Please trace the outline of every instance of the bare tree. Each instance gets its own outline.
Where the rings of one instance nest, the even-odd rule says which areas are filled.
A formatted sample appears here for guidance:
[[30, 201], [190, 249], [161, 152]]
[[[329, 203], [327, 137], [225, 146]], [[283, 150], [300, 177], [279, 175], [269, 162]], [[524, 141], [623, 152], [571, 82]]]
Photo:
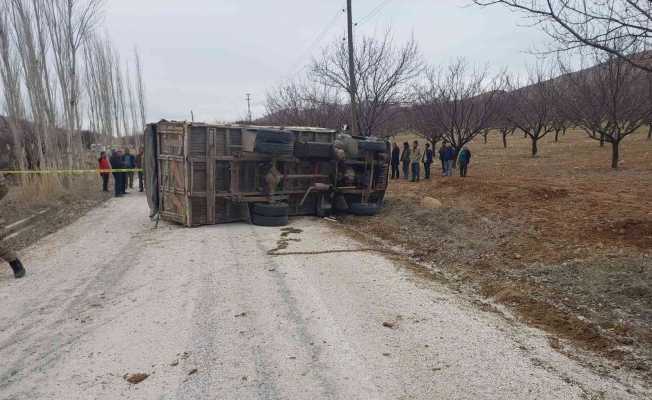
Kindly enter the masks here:
[[441, 141], [444, 136], [441, 125], [436, 119], [438, 114], [434, 112], [432, 100], [427, 93], [422, 93], [423, 88], [417, 87], [417, 97], [415, 102], [411, 109], [410, 122], [409, 127], [421, 136], [428, 140], [431, 144], [433, 151], [435, 151], [437, 143]]
[[[559, 46], [558, 50], [565, 51], [585, 47], [593, 48], [624, 60], [648, 72], [652, 72], [651, 55], [647, 54], [632, 57], [635, 53], [649, 48], [652, 35], [652, 2], [648, 0], [473, 0], [476, 4], [484, 6], [500, 4], [522, 12], [542, 28]], [[616, 39], [620, 44], [613, 46]]]
[[0, 75], [4, 96], [4, 105], [8, 115], [7, 122], [13, 138], [15, 158], [18, 162], [20, 169], [25, 168], [26, 161], [23, 142], [18, 130], [18, 125], [24, 119], [25, 113], [22, 96], [20, 71], [17, 67], [18, 63], [17, 58], [10, 43], [9, 33], [6, 27], [8, 26], [8, 9], [4, 4], [0, 3]]
[[[511, 135], [516, 131], [516, 127], [510, 120], [508, 116], [511, 105], [510, 104], [511, 96], [506, 92], [501, 92], [497, 99], [497, 110], [493, 117], [491, 124], [500, 133], [504, 149], [508, 148], [507, 137]], [[510, 80], [505, 77], [506, 82]]]
[[541, 69], [530, 71], [526, 85], [520, 85], [516, 82], [512, 81], [510, 86], [509, 101], [510, 106], [506, 111], [506, 117], [508, 121], [522, 131], [531, 141], [531, 152], [533, 157], [536, 157], [538, 153], [538, 142], [549, 133], [554, 131], [553, 118], [557, 109], [556, 102], [557, 102], [555, 86], [553, 82], [550, 78], [552, 74], [543, 72]]
[[327, 86], [344, 91], [356, 98], [359, 109], [358, 115], [359, 131], [366, 135], [371, 135], [382, 129], [382, 125], [393, 117], [393, 111], [398, 110], [397, 106], [408, 99], [410, 83], [422, 72], [422, 62], [416, 42], [413, 38], [401, 47], [396, 47], [393, 42], [390, 31], [379, 39], [374, 37], [362, 37], [355, 46], [354, 63], [357, 86], [353, 94], [349, 83], [348, 50], [346, 43], [339, 40], [325, 50], [320, 59], [313, 60], [310, 70], [311, 79]]
[[[569, 121], [564, 112], [557, 107], [552, 116], [551, 124], [555, 134], [554, 137], [554, 141], [556, 144], [559, 140], [559, 135], [565, 135], [567, 130], [569, 127]], [[555, 104], [561, 105], [557, 100]], [[561, 95], [561, 91], [557, 91]]]
[[266, 105], [266, 115], [259, 122], [276, 125], [315, 126], [327, 127], [337, 129], [341, 127], [348, 120], [347, 111], [335, 89], [314, 83], [296, 81], [283, 84], [267, 94]]
[[[131, 80], [124, 75], [130, 71], [121, 68], [118, 55], [107, 39], [98, 39], [95, 30], [99, 18], [102, 0], [0, 0], [0, 79], [4, 109], [8, 116], [6, 122], [13, 135], [13, 149], [20, 168], [46, 168], [77, 167], [82, 161], [82, 145], [88, 145], [95, 132], [100, 132], [109, 144], [117, 134], [128, 134], [143, 122], [145, 101], [142, 68], [138, 59], [140, 97], [138, 101], [130, 97]], [[82, 125], [87, 123], [92, 131], [82, 132]], [[136, 114], [141, 115], [135, 123]], [[87, 116], [80, 115], [87, 110]]]
[[142, 143], [140, 140], [141, 134], [145, 127], [141, 126], [142, 122], [141, 118], [139, 116], [139, 111], [140, 107], [136, 100], [136, 97], [134, 93], [134, 89], [132, 85], [131, 74], [128, 62], [125, 67], [125, 86], [127, 94], [127, 101], [129, 113], [129, 118], [131, 118], [132, 135], [136, 136], [136, 143], [137, 147], [141, 147]]
[[136, 96], [138, 103], [138, 110], [140, 119], [140, 123], [139, 132], [143, 132], [147, 123], [146, 99], [145, 88], [145, 84], [143, 76], [143, 68], [139, 53], [137, 48], [134, 48], [134, 56], [136, 71]]
[[119, 134], [118, 126], [116, 126], [115, 112], [114, 89], [114, 72], [113, 51], [109, 43], [103, 39], [96, 37], [88, 41], [84, 49], [84, 67], [86, 78], [86, 89], [89, 100], [89, 119], [94, 130], [103, 136], [105, 142], [109, 143], [111, 138]]
[[9, 10], [11, 25], [7, 25], [7, 29], [11, 28], [15, 51], [19, 57], [19, 66], [22, 72], [22, 84], [25, 90], [27, 102], [24, 107], [27, 112], [25, 116], [33, 122], [30, 130], [33, 135], [33, 145], [29, 146], [26, 153], [30, 160], [37, 160], [31, 163], [30, 168], [45, 168], [58, 165], [58, 159], [53, 139], [56, 134], [56, 117], [57, 113], [54, 98], [56, 91], [49, 81], [48, 48], [42, 24], [43, 20], [42, 12], [39, 0], [5, 0], [4, 5]]
[[81, 146], [80, 84], [79, 69], [79, 51], [97, 22], [99, 18], [103, 0], [51, 0], [42, 2], [44, 17], [49, 35], [55, 69], [59, 82], [62, 99], [62, 106], [67, 133], [66, 149], [67, 165], [71, 168], [77, 165], [80, 158]]
[[596, 54], [595, 59], [597, 65], [589, 69], [577, 72], [567, 72], [563, 78], [565, 84], [572, 89], [564, 99], [564, 109], [573, 116], [578, 126], [585, 131], [590, 138], [610, 143], [612, 147], [612, 168], [617, 169], [620, 158], [620, 143], [626, 137], [637, 131], [647, 123], [652, 117], [652, 106], [646, 82], [647, 74], [640, 69], [634, 67], [626, 61], [613, 55], [603, 56]]
[[453, 146], [457, 154], [462, 148], [485, 129], [489, 127], [491, 122], [499, 109], [499, 96], [504, 86], [504, 73], [491, 78], [486, 68], [471, 70], [465, 60], [461, 59], [443, 70], [429, 69], [426, 73], [426, 82], [417, 89], [416, 102], [419, 109], [432, 113], [432, 121], [435, 125], [434, 132], [440, 132], [444, 140]]

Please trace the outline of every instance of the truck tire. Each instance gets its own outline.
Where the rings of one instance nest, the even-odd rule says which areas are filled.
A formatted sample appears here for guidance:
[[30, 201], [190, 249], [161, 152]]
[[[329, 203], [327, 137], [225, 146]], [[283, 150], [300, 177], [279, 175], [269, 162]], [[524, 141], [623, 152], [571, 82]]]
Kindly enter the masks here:
[[289, 208], [288, 204], [284, 203], [253, 203], [252, 213], [259, 216], [274, 217], [279, 217], [288, 216], [289, 212]]
[[310, 158], [331, 159], [333, 156], [333, 144], [329, 143], [315, 142], [296, 142], [294, 152], [295, 157], [302, 159], [305, 158]]
[[269, 154], [274, 155], [289, 155], [293, 154], [294, 146], [292, 143], [287, 143], [265, 142], [256, 142], [255, 151], [259, 153]]
[[288, 144], [294, 142], [295, 135], [293, 132], [278, 130], [258, 130], [256, 136], [256, 140], [258, 144], [258, 142], [279, 143], [283, 143]]
[[349, 208], [349, 212], [355, 215], [362, 216], [372, 216], [378, 213], [380, 208], [378, 204], [374, 203], [352, 203]]
[[387, 146], [385, 142], [375, 141], [370, 141], [366, 140], [365, 141], [361, 141], [357, 144], [360, 151], [376, 152], [384, 153], [387, 152]]
[[288, 215], [280, 216], [266, 216], [258, 215], [251, 213], [251, 220], [252, 224], [259, 226], [273, 227], [277, 227], [286, 226], [289, 222]]

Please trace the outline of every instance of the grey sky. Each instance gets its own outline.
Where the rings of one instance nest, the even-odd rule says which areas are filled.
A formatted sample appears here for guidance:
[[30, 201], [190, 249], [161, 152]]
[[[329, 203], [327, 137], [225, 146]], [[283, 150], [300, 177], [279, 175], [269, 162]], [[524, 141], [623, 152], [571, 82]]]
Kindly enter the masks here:
[[[162, 119], [189, 119], [193, 109], [196, 121], [229, 121], [246, 116], [245, 92], [253, 93], [254, 116], [262, 115], [266, 90], [284, 80], [301, 73], [301, 69], [323, 46], [344, 35], [346, 17], [341, 11], [345, 0], [108, 0], [106, 4], [106, 29], [125, 59], [137, 45], [143, 60], [148, 100], [148, 118], [152, 121]], [[387, 0], [380, 12], [357, 28], [357, 33], [371, 34], [384, 31], [390, 25], [397, 44], [414, 33], [426, 61], [433, 64], [445, 64], [458, 57], [465, 57], [474, 63], [487, 63], [496, 68], [508, 67], [513, 70], [521, 70], [535, 59], [527, 51], [546, 39], [536, 29], [518, 26], [524, 22], [518, 15], [499, 7], [484, 9], [466, 6], [471, 0]], [[354, 20], [360, 20], [384, 0], [354, 0]], [[315, 47], [309, 46], [326, 27], [328, 32]], [[333, 21], [331, 30], [328, 21]]]

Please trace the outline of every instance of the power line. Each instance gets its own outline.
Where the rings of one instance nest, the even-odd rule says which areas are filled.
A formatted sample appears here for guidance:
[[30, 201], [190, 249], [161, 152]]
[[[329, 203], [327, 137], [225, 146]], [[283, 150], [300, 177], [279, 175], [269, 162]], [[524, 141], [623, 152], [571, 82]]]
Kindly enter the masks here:
[[312, 53], [313, 48], [319, 44], [323, 39], [333, 28], [338, 18], [347, 11], [341, 6], [334, 15], [328, 21], [321, 31], [317, 35], [310, 44], [305, 50], [301, 52], [299, 57], [297, 59], [292, 65], [292, 67], [290, 71], [290, 75], [293, 75], [299, 69], [299, 65], [303, 62], [304, 58]]
[[378, 15], [383, 9], [386, 6], [393, 0], [383, 0], [367, 14], [360, 19], [356, 24], [358, 28]]

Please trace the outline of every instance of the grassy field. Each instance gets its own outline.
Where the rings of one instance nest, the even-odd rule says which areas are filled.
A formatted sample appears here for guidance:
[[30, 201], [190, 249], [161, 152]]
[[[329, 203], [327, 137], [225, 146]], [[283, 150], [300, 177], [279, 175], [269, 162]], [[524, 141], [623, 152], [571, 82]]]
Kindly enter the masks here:
[[[603, 146], [579, 132], [570, 131], [555, 144], [553, 134], [540, 141], [540, 156], [531, 158], [530, 141], [519, 134], [508, 137], [508, 148], [504, 150], [500, 135], [491, 134], [486, 145], [480, 136], [470, 146], [473, 155], [468, 177], [441, 177], [440, 163], [433, 164], [433, 179], [414, 183], [403, 180], [392, 181], [383, 214], [370, 219], [346, 219], [354, 228], [370, 232], [378, 238], [404, 246], [427, 269], [426, 273], [462, 290], [468, 290], [491, 302], [506, 305], [523, 320], [548, 332], [552, 344], [561, 351], [570, 346], [606, 356], [605, 368], [628, 368], [651, 379], [652, 352], [652, 143], [642, 134], [629, 137], [622, 141], [620, 170], [610, 169], [610, 144]], [[421, 204], [425, 196], [441, 200], [443, 207], [433, 209]], [[414, 137], [396, 137], [397, 142], [412, 141]]]

